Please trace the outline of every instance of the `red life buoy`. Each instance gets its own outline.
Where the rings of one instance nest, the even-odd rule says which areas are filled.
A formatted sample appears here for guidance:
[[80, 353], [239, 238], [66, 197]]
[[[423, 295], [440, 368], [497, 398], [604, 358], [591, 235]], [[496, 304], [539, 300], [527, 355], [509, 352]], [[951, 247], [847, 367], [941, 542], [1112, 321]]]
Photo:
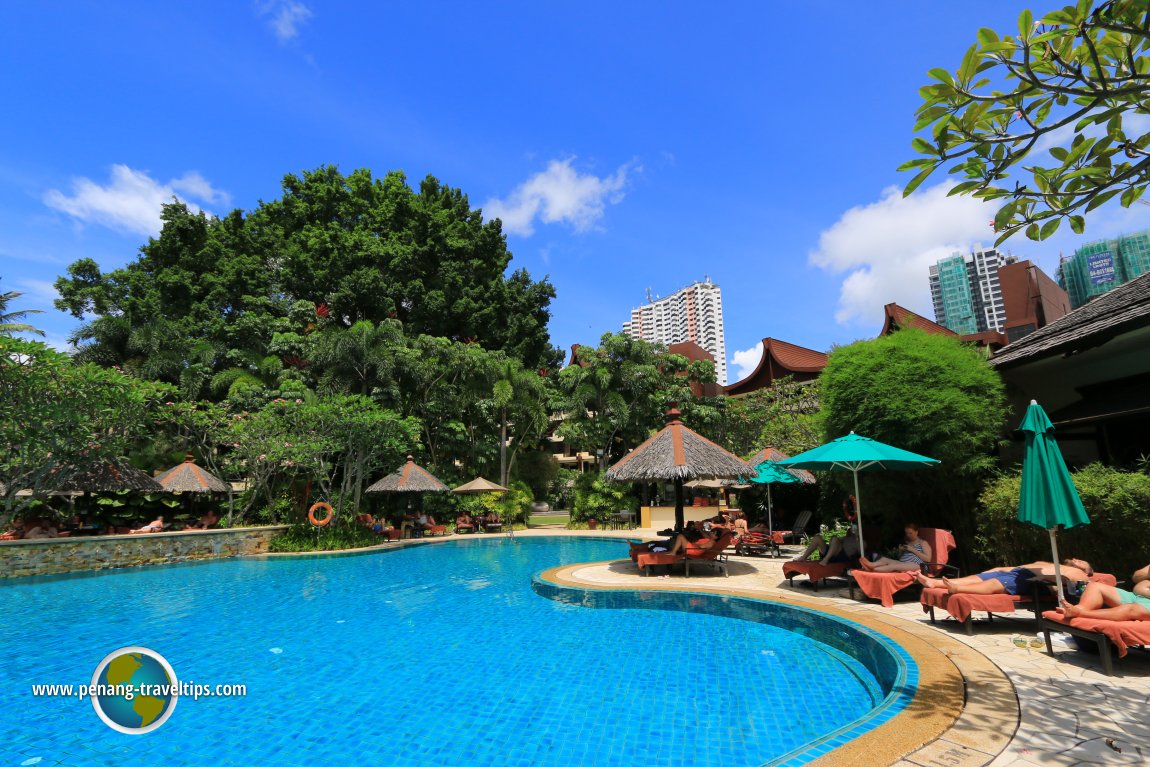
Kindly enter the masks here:
[[[319, 502], [312, 505], [308, 513], [308, 520], [313, 526], [320, 527], [328, 525], [332, 520], [334, 516], [333, 510], [331, 505], [325, 502]], [[317, 510], [325, 510], [326, 514], [321, 518], [317, 518], [316, 514]]]

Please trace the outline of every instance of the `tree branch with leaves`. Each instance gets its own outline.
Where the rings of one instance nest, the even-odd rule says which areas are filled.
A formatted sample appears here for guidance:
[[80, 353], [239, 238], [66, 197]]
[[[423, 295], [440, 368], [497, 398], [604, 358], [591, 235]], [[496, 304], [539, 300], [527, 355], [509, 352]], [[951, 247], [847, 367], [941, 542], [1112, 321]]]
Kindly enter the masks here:
[[1150, 178], [1150, 131], [1133, 117], [1150, 114], [1150, 5], [1144, 0], [1081, 1], [1035, 19], [1029, 10], [1019, 15], [1017, 36], [1001, 36], [992, 29], [979, 29], [977, 43], [969, 48], [955, 73], [939, 67], [928, 72], [934, 82], [919, 89], [922, 97], [914, 130], [928, 133], [913, 140], [913, 148], [923, 156], [903, 164], [900, 170], [917, 172], [903, 191], [908, 196], [939, 168], [962, 179], [948, 191], [1001, 204], [992, 221], [1000, 243], [1021, 230], [1032, 240], [1043, 240], [1055, 233], [1065, 218], [1076, 233], [1085, 231], [1085, 215], [1116, 197], [1124, 208], [1139, 200]]

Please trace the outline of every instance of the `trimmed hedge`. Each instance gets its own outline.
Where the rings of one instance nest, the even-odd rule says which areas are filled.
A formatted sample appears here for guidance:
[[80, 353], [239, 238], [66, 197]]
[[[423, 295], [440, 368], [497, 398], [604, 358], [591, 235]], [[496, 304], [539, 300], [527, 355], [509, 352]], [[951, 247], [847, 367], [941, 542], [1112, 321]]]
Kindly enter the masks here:
[[[1114, 573], [1120, 580], [1129, 580], [1131, 573], [1150, 562], [1150, 475], [1138, 472], [1125, 472], [1098, 464], [1091, 464], [1072, 475], [1092, 524], [1058, 533], [1059, 552], [1062, 558], [1077, 557], [1090, 561], [1097, 571]], [[980, 497], [980, 512], [976, 545], [977, 553], [987, 566], [1024, 563], [1037, 560], [1050, 560], [1051, 554], [1048, 533], [1019, 523], [1016, 519], [1021, 480], [1019, 472], [1001, 475], [987, 485]]]

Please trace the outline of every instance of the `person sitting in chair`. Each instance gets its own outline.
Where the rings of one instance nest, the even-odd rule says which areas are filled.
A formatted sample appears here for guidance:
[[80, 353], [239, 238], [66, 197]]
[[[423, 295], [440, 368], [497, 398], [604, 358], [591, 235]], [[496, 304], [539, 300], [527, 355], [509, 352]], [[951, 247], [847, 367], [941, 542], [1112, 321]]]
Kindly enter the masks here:
[[[974, 575], [955, 579], [943, 578], [930, 578], [920, 574], [916, 580], [927, 588], [945, 588], [951, 593], [1027, 595], [1031, 592], [1031, 582], [1037, 580], [1047, 583], [1055, 583], [1055, 565], [1050, 562], [1039, 561], [1016, 567], [1007, 566], [996, 568]], [[1089, 562], [1079, 559], [1067, 559], [1062, 562], [1061, 573], [1063, 580], [1071, 582], [1088, 581], [1094, 572]]]
[[464, 510], [457, 518], [455, 524], [455, 529], [456, 533], [469, 533], [474, 532], [474, 525], [471, 516]]
[[33, 539], [56, 538], [58, 535], [57, 529], [53, 523], [45, 519], [41, 518], [36, 521], [24, 534], [24, 539]]
[[912, 572], [921, 571], [923, 565], [932, 561], [932, 552], [929, 544], [918, 536], [919, 529], [917, 523], [910, 522], [905, 527], [905, 542], [899, 546], [899, 556], [897, 560], [885, 557], [881, 557], [873, 562], [865, 558], [860, 559], [860, 564], [864, 569], [874, 572]]

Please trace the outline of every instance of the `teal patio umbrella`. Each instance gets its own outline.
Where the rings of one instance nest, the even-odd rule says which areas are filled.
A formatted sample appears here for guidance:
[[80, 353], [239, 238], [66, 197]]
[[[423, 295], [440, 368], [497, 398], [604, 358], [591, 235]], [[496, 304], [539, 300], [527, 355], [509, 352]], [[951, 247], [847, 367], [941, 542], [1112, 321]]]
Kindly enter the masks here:
[[773, 508], [771, 494], [771, 484], [784, 484], [803, 483], [802, 479], [790, 470], [769, 459], [758, 466], [756, 476], [749, 478], [752, 483], [766, 485], [768, 501], [768, 528], [773, 534]]
[[938, 460], [908, 451], [852, 433], [793, 457], [778, 462], [780, 466], [812, 470], [849, 471], [853, 473], [854, 482], [859, 543], [861, 552], [865, 555], [862, 519], [862, 504], [859, 488], [858, 474], [862, 471], [919, 469], [939, 464]]
[[1056, 533], [1059, 528], [1070, 529], [1090, 522], [1057, 443], [1053, 436], [1054, 426], [1041, 406], [1032, 400], [1018, 429], [1026, 435], [1018, 517], [1021, 522], [1047, 530], [1049, 534], [1055, 571], [1056, 587], [1059, 601], [1063, 592]]

